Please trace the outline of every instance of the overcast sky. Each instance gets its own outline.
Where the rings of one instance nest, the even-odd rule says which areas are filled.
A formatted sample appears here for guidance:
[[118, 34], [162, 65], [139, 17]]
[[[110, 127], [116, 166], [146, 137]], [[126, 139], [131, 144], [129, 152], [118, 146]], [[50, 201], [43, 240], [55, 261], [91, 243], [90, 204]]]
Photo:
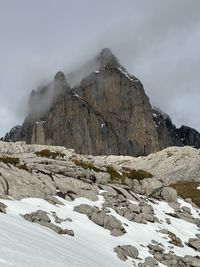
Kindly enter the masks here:
[[11, 127], [22, 122], [25, 116], [27, 97], [31, 90], [52, 79], [55, 73], [59, 70], [70, 71], [73, 67], [95, 55], [104, 47], [109, 47], [131, 74], [135, 75], [143, 82], [145, 90], [150, 99], [152, 105], [156, 105], [169, 114], [177, 126], [184, 124], [200, 130], [200, 117], [199, 113], [200, 93], [200, 0], [84, 0], [0, 0], [0, 136], [4, 135]]

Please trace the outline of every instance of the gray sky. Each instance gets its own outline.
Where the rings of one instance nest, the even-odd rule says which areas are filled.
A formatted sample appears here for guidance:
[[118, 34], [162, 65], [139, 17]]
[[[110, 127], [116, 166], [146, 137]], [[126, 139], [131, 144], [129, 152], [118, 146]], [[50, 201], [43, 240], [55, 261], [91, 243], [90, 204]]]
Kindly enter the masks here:
[[137, 76], [143, 83], [152, 104], [158, 106], [164, 111], [168, 113], [177, 126], [184, 124], [200, 130], [200, 117], [199, 113], [200, 93], [200, 55], [199, 51], [200, 43], [200, 0], [195, 0], [72, 0], [0, 0], [0, 133], [0, 137], [13, 126], [24, 121], [27, 97], [31, 90], [52, 79], [57, 70], [70, 71], [75, 66], [95, 55], [102, 47], [109, 47], [131, 74]]

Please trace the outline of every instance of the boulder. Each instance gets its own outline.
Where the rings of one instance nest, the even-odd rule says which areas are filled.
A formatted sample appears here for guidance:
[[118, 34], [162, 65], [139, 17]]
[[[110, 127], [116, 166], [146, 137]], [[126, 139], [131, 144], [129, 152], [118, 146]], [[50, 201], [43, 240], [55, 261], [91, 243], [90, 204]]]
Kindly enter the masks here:
[[129, 210], [135, 213], [140, 213], [141, 211], [141, 207], [137, 204], [130, 203], [128, 206], [128, 209], [131, 209]]
[[155, 267], [159, 266], [157, 261], [152, 257], [147, 257], [146, 256], [145, 261], [144, 263], [140, 263], [139, 262], [138, 267]]
[[188, 242], [188, 245], [194, 249], [200, 252], [200, 237], [196, 238], [197, 239], [193, 238], [190, 238]]
[[139, 258], [138, 257], [139, 253], [137, 249], [137, 248], [133, 247], [135, 246], [129, 245], [121, 245], [123, 246], [118, 246], [114, 248], [114, 252], [117, 253], [118, 258], [122, 260], [122, 261], [126, 261], [128, 258], [129, 257], [133, 259]]
[[90, 217], [91, 217], [92, 213], [94, 212], [94, 208], [93, 207], [88, 205], [89, 204], [80, 204], [79, 206], [75, 206], [74, 209], [74, 211], [84, 214], [85, 214]]
[[149, 179], [145, 179], [141, 181], [142, 187], [143, 191], [144, 189], [144, 193], [146, 196], [150, 196], [157, 192], [163, 187], [163, 183], [160, 181], [154, 178], [147, 178]]
[[168, 202], [177, 202], [177, 194], [176, 190], [170, 187], [164, 187], [161, 192], [161, 196], [164, 197], [162, 198]]
[[47, 212], [40, 210], [38, 210], [38, 211], [23, 215], [24, 219], [29, 221], [35, 223], [39, 224], [48, 228], [59, 234], [66, 234], [72, 236], [74, 236], [74, 234], [73, 230], [63, 229], [60, 227], [52, 223], [47, 214]]
[[50, 223], [51, 221], [48, 216], [47, 213], [47, 212], [40, 210], [38, 210], [38, 211], [23, 215], [24, 219], [29, 221], [32, 222], [39, 222]]

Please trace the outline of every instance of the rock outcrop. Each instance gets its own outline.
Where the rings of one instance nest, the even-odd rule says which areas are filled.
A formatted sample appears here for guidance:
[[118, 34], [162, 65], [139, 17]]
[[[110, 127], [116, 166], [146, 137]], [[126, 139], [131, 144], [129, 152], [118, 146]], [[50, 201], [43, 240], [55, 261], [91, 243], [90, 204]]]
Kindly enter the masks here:
[[129, 257], [133, 259], [136, 259], [138, 257], [139, 253], [137, 249], [137, 248], [134, 247], [130, 245], [125, 245], [121, 246], [118, 246], [114, 248], [114, 252], [116, 252], [118, 257], [123, 261], [127, 260], [128, 256]]
[[59, 234], [66, 234], [72, 236], [74, 236], [74, 234], [73, 230], [63, 229], [60, 227], [52, 223], [46, 212], [42, 211], [43, 210], [38, 210], [38, 211], [23, 215], [24, 219], [34, 223], [36, 223], [46, 227], [54, 231]]
[[184, 125], [179, 128], [176, 128], [176, 127], [172, 122], [171, 118], [166, 114], [160, 110], [154, 108], [153, 111], [154, 122], [158, 133], [158, 140], [160, 149], [162, 149], [171, 146], [192, 146], [198, 148], [200, 147], [200, 133], [194, 129]]
[[62, 145], [66, 147], [75, 149], [77, 153], [99, 155], [107, 155], [111, 154], [120, 155], [129, 155], [136, 156], [149, 154], [169, 146], [178, 145], [176, 146], [190, 145], [196, 147], [200, 147], [200, 134], [196, 131], [188, 127], [182, 126], [179, 130], [174, 126], [168, 116], [164, 116], [161, 112], [152, 109], [142, 84], [135, 76], [129, 74], [109, 49], [103, 49], [100, 54], [76, 71], [67, 75], [68, 82], [63, 72], [59, 71], [55, 76], [54, 81], [43, 87], [32, 91], [29, 101], [29, 112], [21, 128], [13, 138], [6, 138], [6, 141], [12, 141], [21, 140], [30, 143], [54, 145]]
[[19, 132], [21, 128], [21, 126], [19, 125], [17, 125], [13, 127], [5, 136], [2, 141], [9, 142], [13, 142], [17, 141]]

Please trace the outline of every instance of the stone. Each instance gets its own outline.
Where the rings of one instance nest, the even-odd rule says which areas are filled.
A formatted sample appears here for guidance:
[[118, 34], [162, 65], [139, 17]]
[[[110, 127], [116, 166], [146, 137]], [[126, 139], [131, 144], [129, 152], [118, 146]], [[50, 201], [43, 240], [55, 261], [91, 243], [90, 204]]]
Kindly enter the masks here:
[[186, 206], [182, 206], [181, 208], [183, 212], [185, 212], [189, 214], [191, 214], [191, 209], [190, 208]]
[[117, 253], [118, 258], [122, 260], [123, 261], [127, 260], [128, 257], [132, 258], [133, 259], [139, 258], [138, 257], [139, 253], [137, 249], [133, 246], [129, 245], [121, 245], [123, 246], [118, 246], [114, 248], [114, 252]]
[[112, 215], [106, 215], [104, 218], [104, 224], [103, 224], [105, 229], [111, 230], [116, 229], [120, 229], [118, 230], [123, 231], [122, 234], [125, 233], [124, 229], [121, 222]]
[[147, 257], [146, 256], [145, 261], [144, 263], [140, 263], [139, 262], [138, 267], [155, 267], [159, 266], [157, 261], [152, 257]]
[[51, 196], [47, 196], [46, 195], [45, 200], [54, 205], [64, 205], [63, 202], [62, 202], [58, 199], [55, 197]]
[[161, 192], [161, 196], [164, 197], [162, 198], [168, 202], [177, 202], [177, 194], [176, 190], [170, 187], [164, 187]]
[[[98, 210], [98, 211], [93, 212], [90, 218], [91, 220], [92, 221], [98, 225], [103, 227], [104, 225], [104, 221], [105, 217], [106, 217], [108, 216], [109, 218], [109, 215], [105, 215], [107, 214], [103, 211]], [[111, 230], [108, 228], [107, 228], [107, 229]]]
[[38, 210], [38, 211], [23, 215], [24, 219], [29, 221], [32, 222], [41, 222], [50, 223], [51, 221], [48, 216], [47, 214], [48, 213], [41, 210]]
[[110, 180], [110, 175], [108, 173], [102, 172], [97, 172], [95, 173], [96, 181], [97, 183], [103, 185], [107, 185]]
[[6, 214], [6, 209], [7, 207], [4, 203], [0, 202], [0, 213], [2, 213]]
[[141, 181], [143, 190], [144, 190], [144, 194], [147, 196], [150, 196], [154, 194], [158, 191], [163, 187], [163, 183], [160, 181], [156, 179], [152, 178], [150, 179], [145, 179]]
[[196, 250], [200, 252], [200, 237], [196, 238], [197, 239], [193, 238], [190, 238], [188, 242], [188, 245]]
[[128, 207], [130, 210], [131, 211], [136, 213], [140, 213], [141, 209], [141, 207], [139, 205], [130, 203], [128, 206]]
[[80, 204], [79, 206], [75, 206], [74, 209], [74, 211], [84, 214], [85, 214], [90, 217], [94, 211], [94, 208], [93, 207], [88, 205], [89, 204]]
[[161, 233], [168, 235], [168, 236], [170, 239], [170, 243], [174, 245], [175, 246], [179, 247], [183, 247], [183, 245], [181, 239], [178, 237], [173, 233], [165, 229], [160, 230]]
[[148, 222], [144, 219], [143, 214], [139, 213], [141, 214], [136, 214], [133, 219], [135, 221], [133, 222], [140, 223], [146, 224]]
[[72, 236], [74, 236], [74, 234], [73, 230], [63, 229], [62, 228], [58, 226], [53, 224], [49, 218], [46, 211], [38, 210], [38, 211], [23, 215], [24, 219], [29, 221], [35, 223], [39, 224], [48, 228], [59, 234], [66, 234]]

